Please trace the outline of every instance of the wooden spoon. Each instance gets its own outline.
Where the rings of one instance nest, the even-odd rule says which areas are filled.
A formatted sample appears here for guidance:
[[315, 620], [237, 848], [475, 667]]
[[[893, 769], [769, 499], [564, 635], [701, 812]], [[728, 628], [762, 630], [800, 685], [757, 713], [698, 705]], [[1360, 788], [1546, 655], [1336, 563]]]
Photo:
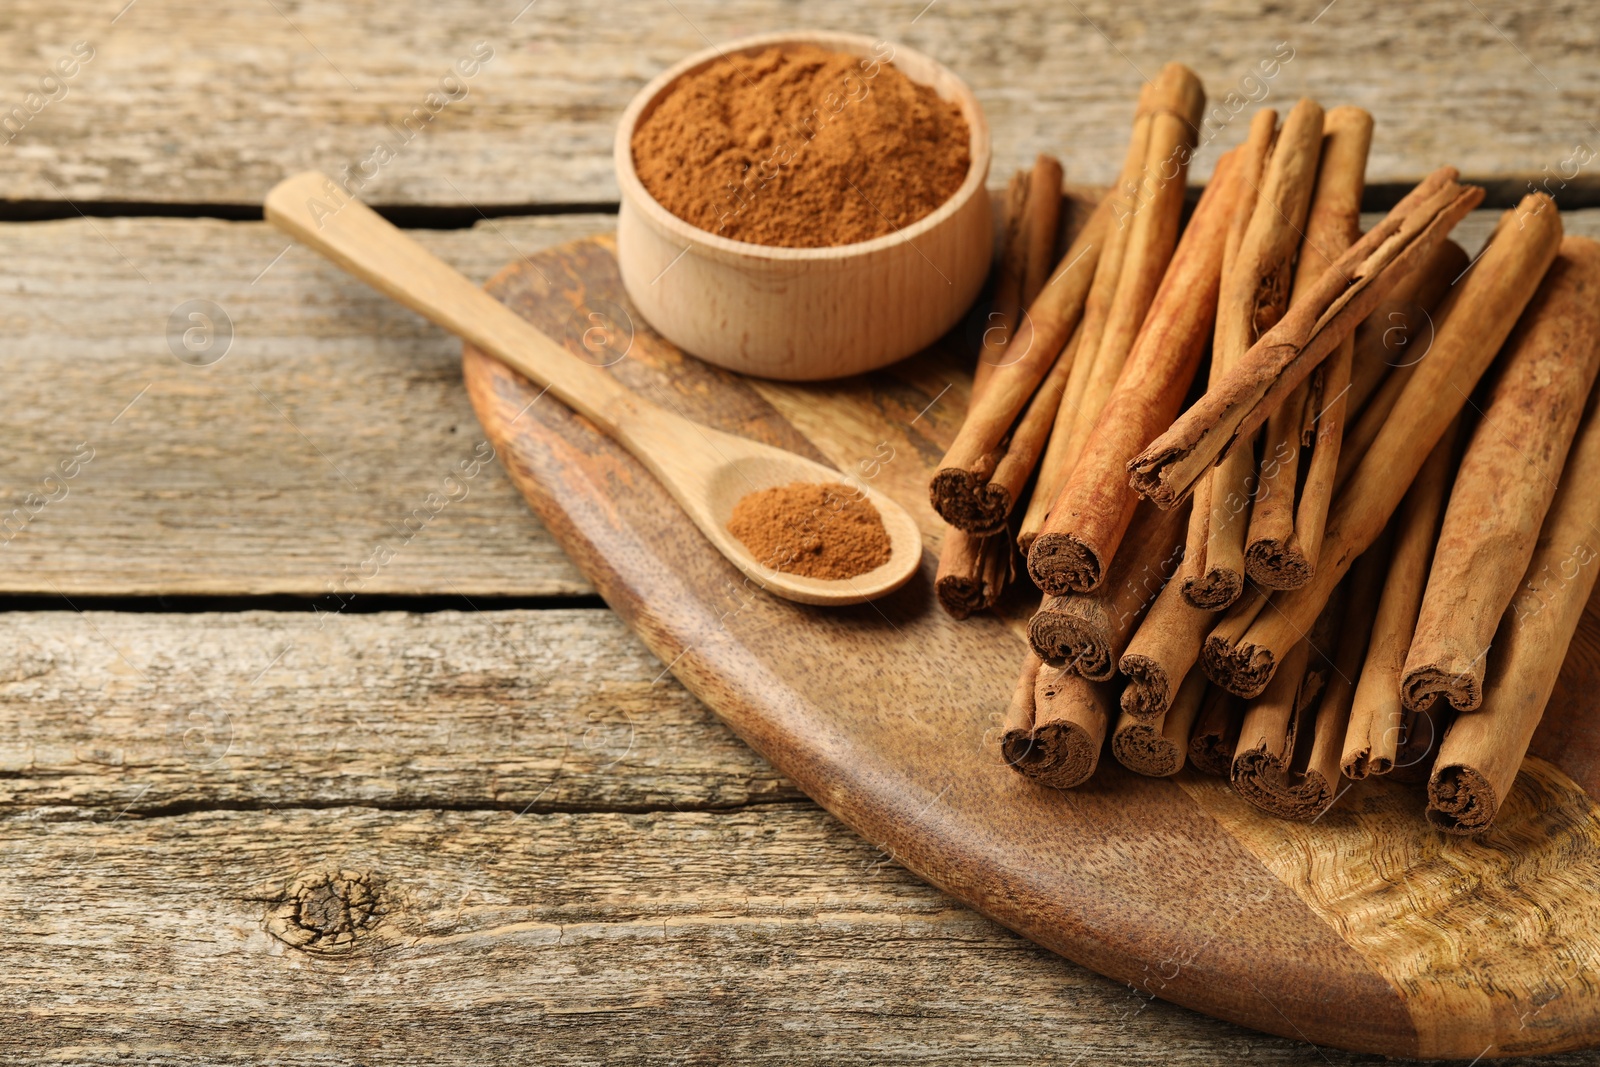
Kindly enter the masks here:
[[[763, 589], [791, 600], [817, 605], [842, 605], [862, 602], [888, 593], [906, 583], [921, 564], [921, 534], [913, 519], [901, 506], [860, 481], [798, 455], [701, 425], [636, 396], [605, 372], [575, 356], [317, 172], [307, 172], [281, 182], [266, 196], [265, 213], [270, 222], [368, 284], [522, 373], [617, 440], [661, 482], [716, 549]], [[822, 580], [776, 570], [756, 558], [725, 526], [737, 501], [752, 491], [798, 482], [849, 485], [862, 491], [879, 512], [890, 539], [891, 559], [872, 571], [850, 579]]]

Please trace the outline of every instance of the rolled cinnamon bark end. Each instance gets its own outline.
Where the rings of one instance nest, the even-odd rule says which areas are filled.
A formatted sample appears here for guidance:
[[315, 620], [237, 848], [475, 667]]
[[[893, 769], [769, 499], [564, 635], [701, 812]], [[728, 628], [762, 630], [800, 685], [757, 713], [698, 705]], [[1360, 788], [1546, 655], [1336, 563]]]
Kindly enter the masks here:
[[1211, 687], [1205, 691], [1201, 707], [1192, 731], [1188, 747], [1189, 763], [1199, 772], [1216, 777], [1225, 777], [1229, 775], [1242, 721], [1243, 704], [1239, 699], [1219, 688]]
[[1092, 593], [1069, 592], [1054, 573], [1042, 573], [1038, 565], [1041, 544], [1036, 541], [1029, 558], [1030, 575], [1050, 596], [1039, 614], [1056, 618], [1037, 618], [1029, 625], [1030, 640], [1038, 653], [1046, 659], [1063, 659], [1078, 664], [1089, 678], [1108, 679], [1143, 616], [1178, 566], [1183, 550], [1183, 511], [1163, 512], [1148, 506], [1138, 509], [1122, 549], [1116, 555], [1105, 578]]
[[1202, 662], [1206, 673], [1213, 683], [1238, 697], [1252, 699], [1262, 695], [1272, 680], [1277, 668], [1276, 658], [1271, 649], [1244, 642], [1232, 645], [1225, 639], [1212, 634], [1203, 645]]
[[1307, 727], [1304, 721], [1320, 693], [1324, 679], [1324, 667], [1311, 668], [1311, 642], [1303, 639], [1291, 653], [1278, 676], [1246, 710], [1230, 774], [1235, 791], [1256, 806], [1285, 819], [1311, 821], [1332, 805], [1335, 784], [1313, 766], [1297, 772], [1293, 766]]
[[935, 585], [936, 596], [942, 607], [949, 615], [958, 620], [964, 620], [981, 611], [985, 610], [995, 602], [981, 578], [970, 575], [952, 574], [937, 578]]
[[1120, 705], [1124, 714], [1145, 722], [1156, 720], [1167, 711], [1173, 697], [1173, 677], [1159, 659], [1146, 655], [1138, 655], [1129, 651], [1119, 660], [1119, 670], [1128, 680], [1120, 699]]
[[1012, 558], [1009, 537], [1004, 533], [982, 538], [953, 528], [946, 532], [935, 581], [935, 593], [942, 607], [954, 618], [963, 620], [980, 611], [986, 610], [996, 603], [1012, 573]]
[[1173, 705], [1153, 720], [1136, 718], [1125, 711], [1120, 717], [1111, 739], [1112, 752], [1119, 762], [1137, 773], [1153, 777], [1171, 776], [1182, 769], [1187, 755], [1191, 732], [1207, 691], [1206, 681], [1202, 672], [1194, 669], [1185, 680]]
[[1314, 569], [1297, 544], [1291, 540], [1261, 539], [1246, 547], [1246, 575], [1259, 586], [1274, 590], [1286, 590], [1298, 588], [1310, 581]]
[[1243, 575], [1228, 568], [1219, 567], [1206, 569], [1200, 576], [1182, 580], [1182, 591], [1189, 603], [1195, 607], [1210, 611], [1220, 611], [1232, 605], [1243, 592]]
[[1040, 784], [1059, 789], [1070, 789], [1088, 780], [1095, 772], [1107, 729], [1109, 704], [1104, 688], [1064, 670], [1046, 664], [1038, 668], [1033, 691], [1034, 708], [1032, 725], [1028, 733], [1008, 730], [1002, 744], [1006, 760], [1015, 769]]
[[1466, 662], [1459, 665], [1433, 664], [1408, 670], [1402, 680], [1401, 687], [1402, 704], [1408, 711], [1421, 712], [1432, 707], [1441, 696], [1456, 710], [1470, 710], [1480, 706], [1482, 699], [1482, 687], [1477, 675], [1480, 671], [1474, 663]]
[[1428, 805], [1425, 815], [1432, 826], [1448, 833], [1467, 835], [1481, 833], [1491, 825], [1503, 799], [1484, 776], [1469, 766], [1455, 765], [1435, 768], [1428, 785]]
[[1234, 789], [1256, 806], [1281, 818], [1296, 821], [1311, 821], [1326, 811], [1335, 799], [1334, 784], [1317, 771], [1309, 770], [1299, 775], [1292, 775], [1265, 751], [1253, 751], [1235, 759], [1232, 770]]
[[1160, 722], [1141, 721], [1123, 713], [1112, 735], [1111, 749], [1114, 756], [1122, 765], [1142, 775], [1153, 777], [1167, 777], [1182, 769], [1185, 755], [1185, 746], [1175, 743], [1163, 735]]
[[1029, 565], [1049, 577], [1053, 588], [1074, 592], [1090, 592], [1098, 586], [1104, 573], [1104, 566], [1091, 547], [1070, 534], [1046, 532], [1038, 535], [1029, 551]]
[[1203, 641], [1216, 622], [1213, 613], [1194, 607], [1184, 597], [1179, 582], [1175, 579], [1165, 584], [1119, 660], [1119, 670], [1129, 681], [1121, 696], [1121, 706], [1124, 712], [1143, 720], [1155, 719], [1167, 711], [1185, 677], [1192, 673], [1199, 660]]
[[1216, 622], [1204, 639], [1200, 657], [1202, 668], [1213, 683], [1237, 696], [1252, 698], [1259, 695], [1271, 677], [1274, 664], [1270, 654], [1262, 664], [1254, 646], [1242, 647], [1243, 638], [1263, 612], [1268, 602], [1265, 594], [1256, 592], [1236, 603]]
[[1014, 767], [1027, 758], [1032, 745], [1035, 708], [1035, 685], [1042, 661], [1030, 652], [1025, 657], [1004, 721], [1001, 740], [1002, 755]]
[[955, 468], [941, 468], [934, 476], [929, 485], [930, 502], [937, 513], [952, 526], [972, 534], [985, 535], [998, 532], [1004, 524], [1013, 504], [1009, 495], [982, 476], [970, 470]]
[[1113, 621], [1098, 603], [1079, 596], [1048, 597], [1028, 622], [1028, 637], [1033, 653], [1045, 660], [1064, 665], [1060, 669], [1097, 681], [1109, 680], [1115, 672], [1116, 657], [1112, 649]]
[[1071, 789], [1091, 778], [1097, 767], [1101, 743], [1079, 724], [1063, 722], [1046, 724], [1036, 728], [1029, 742], [1029, 746], [1021, 759], [1010, 761], [1015, 769], [1042, 785], [1057, 789]]
[[1369, 747], [1348, 756], [1342, 764], [1342, 770], [1345, 776], [1353, 780], [1360, 780], [1373, 775], [1384, 775], [1389, 773], [1393, 765], [1392, 759], [1381, 754], [1374, 753]]

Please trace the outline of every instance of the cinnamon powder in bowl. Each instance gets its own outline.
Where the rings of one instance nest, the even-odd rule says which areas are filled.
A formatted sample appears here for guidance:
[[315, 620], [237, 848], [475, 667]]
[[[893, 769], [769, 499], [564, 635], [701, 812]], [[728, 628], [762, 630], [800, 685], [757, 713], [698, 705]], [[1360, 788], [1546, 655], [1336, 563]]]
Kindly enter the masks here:
[[943, 66], [910, 49], [856, 35], [812, 32], [760, 36], [706, 50], [662, 74], [636, 96], [618, 126], [615, 156], [621, 199], [618, 221], [618, 263], [627, 294], [648, 324], [684, 351], [736, 371], [786, 380], [828, 379], [871, 370], [925, 348], [961, 319], [987, 277], [992, 247], [991, 205], [985, 186], [990, 159], [988, 126], [971, 91]]
[[736, 241], [788, 247], [821, 247], [851, 244], [884, 236], [928, 216], [958, 190], [971, 167], [970, 132], [958, 106], [911, 80], [892, 64], [804, 44], [719, 59], [676, 80], [632, 134], [633, 161], [642, 185], [669, 212], [702, 229]]

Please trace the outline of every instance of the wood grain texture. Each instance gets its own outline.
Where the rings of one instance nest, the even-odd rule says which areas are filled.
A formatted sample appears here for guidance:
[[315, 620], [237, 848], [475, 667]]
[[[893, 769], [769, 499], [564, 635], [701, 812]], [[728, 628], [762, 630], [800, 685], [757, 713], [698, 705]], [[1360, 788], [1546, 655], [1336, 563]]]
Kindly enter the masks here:
[[[335, 170], [367, 160], [381, 139], [397, 144], [397, 158], [378, 169], [365, 194], [378, 202], [416, 204], [591, 203], [617, 199], [610, 157], [612, 129], [629, 99], [648, 79], [690, 53], [743, 34], [801, 26], [858, 32], [903, 43], [938, 58], [974, 87], [995, 131], [996, 175], [1026, 166], [1040, 150], [1060, 155], [1073, 180], [1111, 181], [1140, 81], [1170, 59], [1185, 62], [1201, 74], [1219, 132], [1197, 161], [1196, 177], [1208, 176], [1219, 149], [1238, 142], [1253, 99], [1283, 109], [1302, 93], [1367, 109], [1377, 118], [1370, 181], [1411, 181], [1448, 160], [1470, 175], [1558, 174], [1578, 143], [1600, 148], [1591, 119], [1600, 28], [1581, 0], [1514, 9], [1435, 0], [1410, 5], [1233, 3], [1094, 0], [1065, 10], [1024, 0], [943, 0], [918, 15], [924, 4], [823, 0], [801, 8], [758, 0], [621, 0], [603, 5], [477, 0], [437, 8], [370, 0], [292, 0], [221, 7], [198, 0], [141, 0], [112, 23], [122, 5], [90, 0], [16, 0], [0, 12], [0, 67], [15, 72], [4, 105], [11, 108], [77, 39], [93, 43], [96, 57], [16, 137], [4, 195], [18, 198], [253, 203], [276, 181], [301, 169]], [[481, 40], [494, 57], [403, 147], [392, 132]], [[1592, 153], [1571, 188], [1595, 191]], [[1261, 63], [1289, 55], [1272, 79], [1262, 78]]]
[[[10, 1064], [352, 1065], [609, 1064], [1014, 1064], [1096, 1062], [1189, 1067], [1244, 1060], [1269, 1067], [1372, 1064], [1374, 1060], [1226, 1026], [1078, 969], [949, 900], [823, 813], [811, 808], [715, 813], [590, 814], [290, 808], [97, 821], [13, 816], [0, 820], [0, 851], [11, 873], [0, 885], [0, 1046]], [[1529, 1063], [1577, 1065], [1567, 1056]]]
[[310, 611], [185, 614], [94, 612], [0, 613], [0, 812], [70, 807], [78, 816], [105, 819], [187, 809], [362, 806], [385, 808], [458, 807], [517, 811], [696, 810], [802, 800], [798, 790], [736, 740], [674, 682], [610, 612], [592, 609], [316, 616]]
[[[724, 562], [706, 550], [658, 486], [643, 477], [616, 447], [552, 405], [503, 432], [530, 392], [515, 376], [468, 349], [467, 386], [519, 485], [612, 604], [688, 687], [812, 796], [924, 878], [1051, 948], [1156, 995], [1273, 1031], [1369, 1050], [1473, 1056], [1482, 1051], [1494, 1020], [1407, 992], [1261, 858], [1253, 842], [1242, 842], [1169, 781], [1137, 778], [1109, 765], [1086, 788], [1068, 793], [1039, 789], [999, 763], [992, 742], [1022, 643], [998, 619], [955, 624], [932, 604], [930, 557], [922, 581], [871, 606], [818, 613], [742, 591]], [[811, 444], [737, 379], [683, 357], [646, 330], [618, 372], [633, 388], [672, 394], [698, 419], [801, 450]], [[577, 302], [610, 299], [618, 284], [608, 242], [596, 240], [556, 249], [541, 259], [557, 291], [529, 284], [529, 265], [509, 267], [490, 287], [538, 324], [567, 315]], [[1519, 965], [1495, 972], [1496, 993], [1466, 987], [1459, 995], [1482, 1005], [1501, 995], [1524, 1007], [1548, 987], [1536, 957], [1511, 955]], [[1565, 1004], [1559, 1025], [1535, 1035], [1533, 1049], [1588, 1044], [1600, 1002], [1586, 994]], [[1596, 920], [1569, 883], [1546, 885], [1576, 946], [1600, 945]], [[1391, 832], [1415, 839], [1432, 836], [1421, 821], [1394, 811]], [[1468, 917], [1448, 907], [1432, 918], [1450, 932]], [[1285, 839], [1280, 823], [1258, 815], [1260, 835]], [[815, 415], [817, 432], [826, 433], [826, 413]], [[846, 438], [861, 431], [845, 417]]]
[[[457, 342], [379, 295], [263, 224], [205, 220], [81, 219], [0, 227], [7, 254], [0, 266], [0, 374], [6, 382], [8, 443], [0, 457], [0, 515], [27, 506], [28, 494], [57, 495], [4, 544], [0, 593], [149, 594], [380, 593], [559, 595], [590, 592], [588, 585], [534, 520], [495, 462], [460, 483], [445, 484], [483, 440], [460, 386]], [[470, 231], [418, 231], [419, 241], [479, 280], [508, 259], [611, 223], [608, 217], [564, 216], [488, 223]], [[211, 300], [231, 318], [235, 336], [225, 356], [207, 367], [180, 362], [168, 347], [169, 320], [180, 303]], [[42, 480], [86, 441], [94, 456], [59, 492]]]
[[[1424, 802], [1421, 791], [1382, 776], [1351, 784], [1341, 804], [1313, 823], [1265, 823], [1246, 801], [1220, 780], [1186, 775], [1181, 784], [1195, 801], [1221, 822], [1402, 992], [1417, 1024], [1421, 1054], [1460, 1056], [1457, 1034], [1465, 1021], [1488, 1037], [1481, 1054], [1511, 1056], [1543, 1047], [1553, 1034], [1590, 1027], [1600, 995], [1600, 947], [1593, 938], [1593, 887], [1600, 878], [1600, 808], [1556, 768], [1536, 758], [1525, 764], [1494, 831], [1469, 841], [1413, 830]], [[1506, 979], [1511, 973], [1538, 976], [1533, 988]]]

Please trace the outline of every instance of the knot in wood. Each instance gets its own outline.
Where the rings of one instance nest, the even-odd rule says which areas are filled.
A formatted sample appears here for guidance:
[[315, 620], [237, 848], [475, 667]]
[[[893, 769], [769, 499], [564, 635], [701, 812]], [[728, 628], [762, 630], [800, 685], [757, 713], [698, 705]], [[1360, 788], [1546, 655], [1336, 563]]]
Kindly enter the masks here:
[[374, 926], [384, 913], [381, 881], [368, 873], [340, 870], [316, 872], [300, 877], [268, 915], [267, 932], [293, 947], [312, 952], [339, 953], [351, 950], [362, 932]]

